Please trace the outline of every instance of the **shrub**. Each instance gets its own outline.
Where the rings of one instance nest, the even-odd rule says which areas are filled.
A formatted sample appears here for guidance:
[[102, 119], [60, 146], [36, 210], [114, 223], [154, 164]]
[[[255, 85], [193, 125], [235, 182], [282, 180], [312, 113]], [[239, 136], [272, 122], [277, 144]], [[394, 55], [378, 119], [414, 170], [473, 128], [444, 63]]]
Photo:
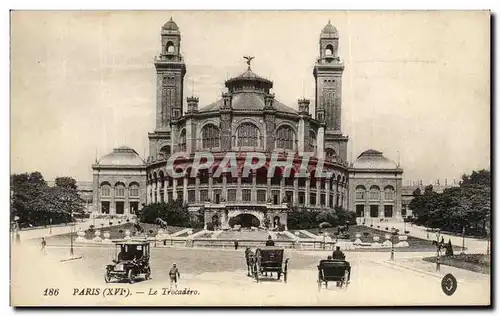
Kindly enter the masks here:
[[388, 231], [390, 229], [387, 227], [385, 227], [385, 230]]
[[377, 228], [380, 228], [379, 224], [378, 226], [377, 224]]
[[363, 232], [363, 236], [366, 237], [368, 237], [370, 235], [369, 232]]
[[339, 236], [339, 232], [337, 231], [336, 231], [332, 234], [335, 236]]
[[149, 233], [152, 234], [155, 232], [151, 229], [150, 231], [149, 229]]
[[373, 224], [370, 224], [370, 227], [373, 227]]
[[113, 223], [111, 220], [109, 223], [110, 226], [114, 224]]
[[319, 224], [319, 228], [321, 229], [330, 228], [333, 226], [329, 223], [327, 222], [323, 222]]
[[405, 230], [407, 231], [404, 231], [405, 234], [409, 234], [409, 231]]
[[343, 234], [338, 238], [343, 239], [350, 239], [350, 234], [346, 233]]
[[121, 228], [119, 231], [120, 234], [124, 233], [124, 232]]

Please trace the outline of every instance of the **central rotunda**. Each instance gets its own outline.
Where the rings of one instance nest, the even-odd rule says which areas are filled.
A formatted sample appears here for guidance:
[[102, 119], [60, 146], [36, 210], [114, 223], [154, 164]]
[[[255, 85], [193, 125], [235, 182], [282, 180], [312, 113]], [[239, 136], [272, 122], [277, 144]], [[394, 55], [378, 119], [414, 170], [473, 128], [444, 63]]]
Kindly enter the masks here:
[[[186, 73], [186, 65], [180, 53], [181, 33], [176, 23], [171, 19], [161, 29], [161, 53], [155, 60], [157, 79], [156, 125], [154, 132], [149, 133], [150, 153], [146, 163], [147, 180], [146, 204], [176, 200], [184, 201], [193, 213], [203, 209], [205, 224], [224, 229], [236, 223], [242, 226], [267, 226], [286, 229], [287, 211], [291, 206], [300, 206], [309, 209], [332, 209], [336, 206], [347, 208], [348, 165], [346, 159], [348, 137], [343, 135], [341, 129], [341, 99], [343, 64], [338, 56], [338, 32], [330, 22], [322, 30], [319, 40], [319, 54], [314, 67], [315, 90], [314, 117], [310, 112], [310, 100], [298, 99], [297, 110], [280, 102], [272, 92], [273, 82], [254, 73], [251, 68], [252, 57], [245, 56], [248, 67], [242, 74], [225, 82], [226, 89], [219, 100], [200, 108], [197, 96], [186, 97], [187, 108], [184, 107], [184, 77]], [[197, 151], [211, 152], [215, 162], [210, 168], [194, 171], [186, 170], [184, 178], [169, 177], [167, 161], [173, 154], [184, 153], [176, 162], [190, 166]], [[247, 175], [242, 172], [246, 152], [260, 152], [266, 156], [267, 163]], [[238, 164], [238, 173], [216, 172], [222, 159], [228, 153], [234, 153]], [[273, 174], [267, 174], [272, 153], [294, 158], [292, 164], [275, 169]], [[331, 174], [327, 179], [316, 176], [317, 161], [324, 161], [323, 170]], [[305, 155], [309, 158], [305, 169], [302, 161]], [[302, 171], [305, 177], [295, 176]]]

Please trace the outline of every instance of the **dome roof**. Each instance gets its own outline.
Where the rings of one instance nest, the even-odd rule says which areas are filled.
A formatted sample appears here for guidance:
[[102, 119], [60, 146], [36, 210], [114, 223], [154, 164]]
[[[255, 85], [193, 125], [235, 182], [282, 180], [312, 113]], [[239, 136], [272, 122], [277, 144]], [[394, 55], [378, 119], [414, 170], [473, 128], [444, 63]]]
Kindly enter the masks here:
[[321, 37], [324, 38], [338, 38], [338, 31], [335, 26], [333, 26], [328, 20], [328, 23], [323, 29], [321, 33]]
[[[242, 93], [237, 93], [233, 95], [231, 103], [233, 110], [258, 110], [263, 111], [265, 104], [264, 98], [264, 94], [249, 92], [244, 92]], [[298, 113], [296, 110], [286, 105], [275, 99], [273, 105], [276, 110], [282, 112], [294, 114]], [[205, 112], [217, 110], [223, 105], [223, 99], [221, 99], [200, 109], [199, 112]]]
[[353, 168], [360, 169], [396, 169], [398, 168], [397, 164], [393, 161], [383, 156], [382, 152], [371, 149], [369, 149], [360, 154], [356, 160], [353, 164]]
[[273, 86], [273, 82], [256, 74], [249, 68], [245, 72], [240, 75], [236, 77], [231, 78], [225, 82], [226, 87], [233, 91], [235, 86], [244, 82], [249, 83], [253, 88], [257, 88], [258, 85], [265, 89], [271, 89]]
[[98, 162], [99, 165], [126, 166], [141, 166], [146, 165], [144, 161], [138, 154], [135, 150], [126, 146], [122, 146], [117, 148], [113, 149], [113, 152], [102, 157]]
[[172, 16], [169, 21], [164, 24], [163, 29], [165, 30], [174, 31], [178, 31], [179, 29], [177, 25], [174, 21], [173, 21]]

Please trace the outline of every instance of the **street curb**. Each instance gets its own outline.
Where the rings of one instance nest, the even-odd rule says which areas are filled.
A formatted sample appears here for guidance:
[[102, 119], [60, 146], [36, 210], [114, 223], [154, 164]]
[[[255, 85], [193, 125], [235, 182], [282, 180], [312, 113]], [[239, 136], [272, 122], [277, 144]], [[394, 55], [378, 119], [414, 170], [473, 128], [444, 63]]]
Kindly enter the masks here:
[[63, 259], [58, 262], [66, 262], [74, 260], [82, 259], [84, 257], [82, 256], [78, 256], [80, 257], [75, 257], [67, 259]]
[[[405, 265], [388, 261], [383, 261], [382, 263], [404, 269], [411, 270], [411, 271], [430, 276], [440, 279], [441, 279], [446, 275], [444, 274], [440, 274], [427, 271], [419, 269]], [[466, 282], [457, 280], [457, 283], [462, 285], [468, 283]]]

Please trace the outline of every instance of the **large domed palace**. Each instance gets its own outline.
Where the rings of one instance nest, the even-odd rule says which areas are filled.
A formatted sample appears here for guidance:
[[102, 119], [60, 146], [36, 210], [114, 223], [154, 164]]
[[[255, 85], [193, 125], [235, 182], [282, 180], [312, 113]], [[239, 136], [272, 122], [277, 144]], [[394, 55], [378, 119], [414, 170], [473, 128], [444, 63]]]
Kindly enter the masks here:
[[[183, 200], [193, 212], [203, 209], [206, 226], [210, 222], [222, 228], [228, 228], [230, 218], [239, 217], [243, 227], [257, 220], [261, 225], [266, 219], [275, 226], [287, 224], [287, 212], [290, 206], [299, 206], [309, 209], [333, 210], [337, 206], [356, 211], [359, 217], [397, 215], [401, 208], [400, 193], [402, 170], [377, 151], [366, 151], [350, 166], [347, 161], [348, 137], [342, 133], [341, 125], [343, 64], [338, 56], [339, 32], [330, 22], [322, 30], [319, 39], [319, 55], [314, 66], [315, 100], [299, 99], [294, 107], [282, 103], [272, 92], [274, 83], [251, 71], [252, 56], [245, 56], [247, 65], [240, 75], [226, 81], [220, 99], [200, 107], [198, 98], [194, 96], [184, 97], [184, 82], [187, 66], [181, 54], [181, 31], [172, 19], [161, 28], [161, 53], [154, 61], [157, 77], [156, 128], [149, 135], [149, 156], [143, 160], [133, 149], [122, 146], [93, 164], [94, 210], [102, 214], [132, 214], [146, 204], [176, 200]], [[196, 155], [201, 152], [209, 153], [214, 159], [205, 169], [192, 166]], [[249, 153], [258, 154], [264, 159], [257, 168], [245, 171], [245, 161]], [[377, 195], [357, 194], [362, 186], [368, 192], [376, 187], [381, 192], [391, 191], [396, 194], [386, 196], [389, 200], [379, 194], [377, 203], [373, 202]], [[225, 159], [229, 154], [236, 162], [235, 170], [228, 172]], [[174, 177], [169, 169], [180, 168], [175, 172], [183, 172], [183, 177]], [[354, 187], [349, 186], [351, 173], [357, 181]], [[396, 214], [388, 213], [386, 205], [391, 205]], [[377, 205], [377, 214], [371, 205]], [[314, 117], [310, 113], [314, 105]], [[175, 167], [169, 166], [175, 160]]]

